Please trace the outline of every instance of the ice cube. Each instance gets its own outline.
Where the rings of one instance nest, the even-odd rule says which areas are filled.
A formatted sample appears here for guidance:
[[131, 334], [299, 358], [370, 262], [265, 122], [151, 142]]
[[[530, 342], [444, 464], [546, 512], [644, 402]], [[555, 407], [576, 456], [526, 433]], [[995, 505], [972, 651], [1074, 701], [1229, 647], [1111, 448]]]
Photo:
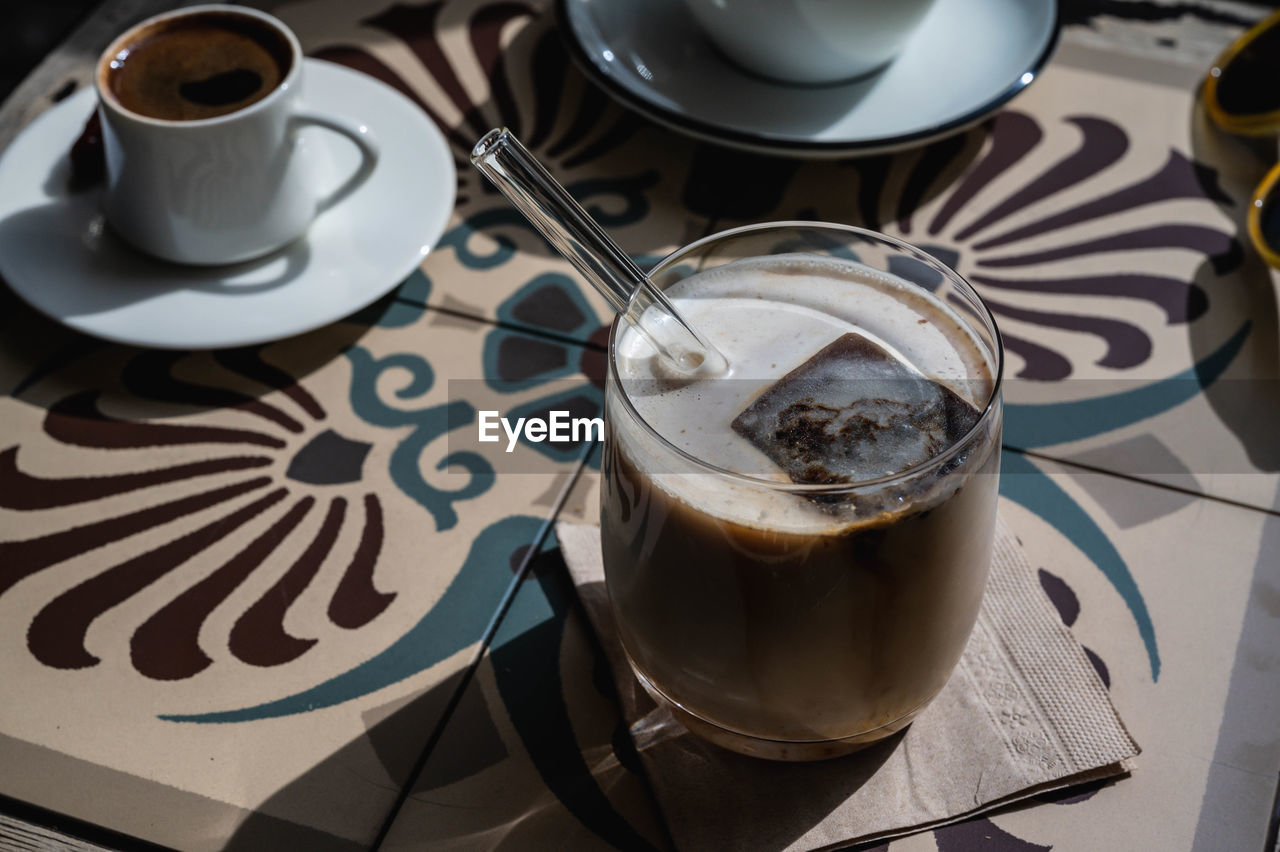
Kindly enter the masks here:
[[893, 475], [941, 454], [969, 432], [981, 416], [977, 409], [950, 389], [914, 370], [876, 343], [857, 333], [846, 333], [770, 386], [736, 416], [731, 427], [776, 463], [797, 483], [848, 483]]

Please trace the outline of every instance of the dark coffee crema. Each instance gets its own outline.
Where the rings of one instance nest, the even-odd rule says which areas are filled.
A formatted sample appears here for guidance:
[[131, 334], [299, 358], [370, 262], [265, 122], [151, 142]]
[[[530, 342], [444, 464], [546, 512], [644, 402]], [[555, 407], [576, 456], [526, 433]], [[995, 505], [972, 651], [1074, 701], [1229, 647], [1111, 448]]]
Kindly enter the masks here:
[[188, 121], [210, 118], [235, 112], [259, 101], [276, 89], [289, 73], [293, 55], [285, 36], [270, 24], [250, 16], [226, 12], [205, 12], [169, 19], [138, 31], [130, 41], [123, 45], [102, 71], [104, 87], [122, 107], [147, 117], [172, 121]]

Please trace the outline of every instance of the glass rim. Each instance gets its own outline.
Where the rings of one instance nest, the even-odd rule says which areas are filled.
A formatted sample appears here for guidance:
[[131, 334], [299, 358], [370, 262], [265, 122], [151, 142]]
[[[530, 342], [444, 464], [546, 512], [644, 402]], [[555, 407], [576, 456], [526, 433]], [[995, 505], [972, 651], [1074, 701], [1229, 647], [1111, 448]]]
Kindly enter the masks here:
[[705, 236], [670, 253], [655, 264], [646, 274], [646, 279], [676, 264], [690, 253], [710, 243], [753, 232], [809, 229], [835, 231], [888, 245], [905, 253], [939, 272], [974, 300], [984, 322], [989, 326], [995, 346], [995, 367], [991, 391], [974, 426], [944, 452], [893, 474], [854, 482], [830, 483], [805, 483], [785, 482], [730, 470], [697, 457], [675, 445], [657, 431], [636, 409], [617, 372], [616, 357], [618, 337], [623, 324], [619, 314], [610, 330], [607, 356], [609, 381], [618, 389], [617, 393], [630, 417], [663, 447], [704, 472], [776, 491], [806, 495], [842, 494], [881, 487], [913, 478], [932, 468], [944, 465], [976, 440], [999, 407], [1004, 369], [1004, 348], [1001, 334], [992, 312], [975, 288], [961, 275], [926, 252], [900, 239], [861, 227], [821, 221], [783, 220], [736, 227]]

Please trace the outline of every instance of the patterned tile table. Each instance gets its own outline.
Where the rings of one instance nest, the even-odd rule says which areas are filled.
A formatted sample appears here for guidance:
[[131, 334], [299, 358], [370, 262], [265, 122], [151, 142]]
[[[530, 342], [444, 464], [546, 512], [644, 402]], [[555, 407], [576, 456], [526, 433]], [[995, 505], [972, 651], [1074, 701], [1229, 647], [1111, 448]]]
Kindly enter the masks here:
[[[371, 73], [414, 99], [446, 133], [459, 165], [458, 200], [448, 231], [417, 272], [375, 306], [311, 334], [248, 350], [164, 353], [99, 342], [47, 322], [0, 288], [0, 810], [15, 809], [29, 824], [0, 819], [0, 846], [41, 822], [184, 849], [664, 848], [670, 844], [556, 549], [551, 520], [594, 518], [599, 464], [593, 446], [524, 445], [501, 467], [453, 446], [481, 409], [599, 411], [607, 308], [465, 163], [472, 141], [492, 125], [508, 124], [642, 264], [718, 228], [768, 219], [814, 218], [870, 226], [926, 246], [976, 284], [997, 314], [1009, 353], [1002, 511], [1027, 548], [1044, 589], [1085, 647], [1144, 751], [1131, 777], [878, 846], [889, 849], [1260, 849], [1270, 836], [1280, 758], [1280, 439], [1280, 350], [1275, 279], [1243, 239], [1244, 202], [1275, 152], [1213, 131], [1194, 97], [1204, 62], [1263, 9], [1252, 3], [1065, 3], [1063, 43], [1038, 82], [982, 127], [902, 155], [816, 163], [740, 154], [678, 136], [616, 107], [572, 66], [543, 2], [304, 0], [270, 7], [296, 30], [309, 54]], [[112, 33], [159, 7], [148, 0], [108, 3], [15, 94], [0, 114], [0, 141], [87, 78], [90, 59]]]

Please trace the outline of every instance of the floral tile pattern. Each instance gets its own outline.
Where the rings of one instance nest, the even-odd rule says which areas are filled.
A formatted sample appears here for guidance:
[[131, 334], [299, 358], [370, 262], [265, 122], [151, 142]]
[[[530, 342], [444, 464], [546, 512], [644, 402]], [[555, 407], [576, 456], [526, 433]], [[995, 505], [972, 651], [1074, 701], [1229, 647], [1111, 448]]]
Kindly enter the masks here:
[[[477, 645], [513, 582], [512, 556], [542, 535], [551, 509], [539, 502], [577, 463], [546, 460], [545, 472], [505, 476], [480, 456], [449, 451], [449, 433], [475, 423], [473, 403], [450, 395], [446, 375], [480, 375], [486, 325], [390, 301], [380, 304], [375, 326], [351, 322], [273, 346], [208, 354], [147, 352], [113, 345], [36, 370], [1, 410], [14, 441], [0, 452], [0, 611], [4, 611], [4, 679], [36, 692], [49, 706], [36, 717], [20, 702], [0, 711], [4, 733], [249, 809], [341, 743], [363, 738], [371, 708], [434, 688], [471, 665]], [[315, 781], [310, 802], [282, 801], [279, 816], [357, 840], [369, 841], [410, 764], [384, 760], [372, 749]], [[208, 759], [257, 741], [263, 761], [238, 761], [193, 783], [188, 770], [126, 745], [138, 738]], [[123, 739], [112, 742], [81, 722], [82, 707], [64, 699], [85, 690], [112, 696], [103, 707]], [[340, 808], [323, 806], [346, 795], [341, 768], [371, 779], [368, 795]], [[438, 718], [425, 719], [399, 750], [420, 751]], [[427, 287], [421, 275], [400, 290]]]
[[549, 532], [552, 518], [595, 519], [599, 477], [590, 445], [518, 444], [511, 455], [483, 451], [472, 439], [482, 409], [532, 416], [558, 407], [592, 417], [601, 410], [608, 307], [467, 163], [472, 143], [492, 126], [508, 125], [643, 266], [713, 230], [778, 218], [824, 219], [875, 228], [919, 244], [970, 278], [993, 306], [1007, 346], [1003, 513], [1027, 548], [1043, 588], [1083, 644], [1144, 751], [1132, 778], [881, 845], [887, 849], [1250, 848], [1266, 835], [1280, 753], [1274, 715], [1278, 528], [1280, 447], [1271, 434], [1280, 406], [1275, 280], [1243, 238], [1244, 205], [1266, 158], [1207, 127], [1191, 90], [1128, 75], [1135, 62], [1163, 62], [1151, 38], [1187, 15], [1196, 41], [1238, 25], [1242, 3], [1138, 4], [1153, 23], [1125, 31], [1114, 2], [1086, 14], [1102, 41], [1076, 26], [1075, 42], [1116, 50], [1118, 32], [1144, 33], [1143, 50], [1114, 68], [1052, 63], [1025, 95], [973, 131], [897, 155], [815, 163], [731, 152], [675, 135], [615, 106], [570, 63], [545, 0], [299, 1], [272, 5], [312, 55], [357, 68], [406, 93], [445, 131], [458, 165], [458, 205], [442, 242], [394, 293], [344, 322], [274, 345], [208, 353], [155, 353], [92, 341], [38, 317], [0, 290], [0, 682], [23, 700], [0, 702], [0, 793], [177, 848], [366, 848], [391, 819], [383, 848], [666, 848], [669, 844]]

